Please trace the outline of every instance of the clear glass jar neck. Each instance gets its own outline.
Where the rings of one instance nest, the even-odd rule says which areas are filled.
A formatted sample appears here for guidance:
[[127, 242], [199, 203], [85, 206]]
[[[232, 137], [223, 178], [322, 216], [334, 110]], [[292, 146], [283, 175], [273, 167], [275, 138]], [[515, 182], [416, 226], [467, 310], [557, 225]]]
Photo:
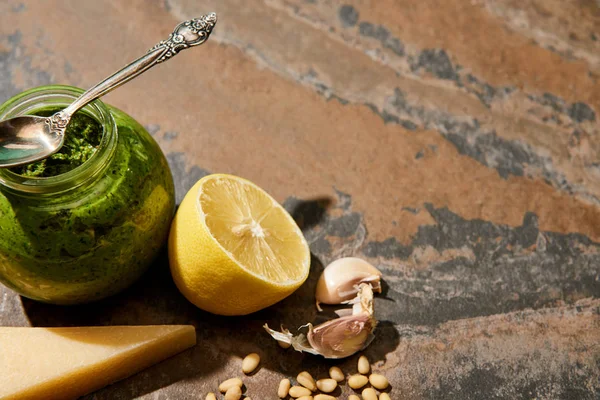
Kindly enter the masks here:
[[[102, 138], [97, 150], [92, 157], [80, 166], [66, 173], [51, 177], [27, 177], [16, 174], [5, 168], [0, 168], [0, 187], [8, 188], [11, 192], [21, 194], [50, 195], [61, 194], [88, 184], [97, 179], [107, 167], [114, 154], [117, 141], [117, 130], [116, 123], [108, 107], [98, 99], [87, 105], [81, 110], [100, 124], [102, 128]], [[0, 120], [6, 119], [23, 115], [30, 115], [40, 110], [52, 108], [65, 108], [84, 92], [76, 87], [56, 85], [33, 88], [13, 97], [0, 106]]]

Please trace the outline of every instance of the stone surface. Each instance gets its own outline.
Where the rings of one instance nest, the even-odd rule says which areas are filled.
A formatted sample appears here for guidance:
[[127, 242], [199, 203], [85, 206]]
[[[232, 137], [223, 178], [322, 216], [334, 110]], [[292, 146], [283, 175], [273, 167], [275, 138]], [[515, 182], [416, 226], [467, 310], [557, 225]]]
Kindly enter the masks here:
[[278, 380], [308, 369], [314, 377], [323, 377], [331, 365], [340, 365], [346, 373], [355, 373], [356, 357], [335, 362], [280, 349], [261, 329], [263, 322], [292, 328], [319, 319], [312, 301], [316, 281], [323, 266], [340, 256], [353, 255], [368, 259], [384, 272], [384, 293], [376, 299], [377, 337], [365, 353], [390, 380], [393, 399], [599, 399], [600, 393], [600, 6], [595, 0], [347, 0], [296, 0], [32, 1], [7, 1], [0, 3], [0, 101], [37, 84], [60, 83], [88, 87], [167, 35], [177, 22], [212, 10], [220, 14], [217, 28], [207, 45], [184, 53], [107, 96], [106, 101], [125, 110], [148, 128], [168, 156], [176, 181], [179, 201], [196, 180], [210, 172], [229, 172], [253, 180], [283, 202], [303, 228], [313, 253], [312, 276], [294, 295], [271, 308], [243, 318], [221, 318], [204, 313], [185, 301], [171, 282], [164, 254], [135, 286], [119, 295], [93, 305], [67, 308], [38, 304], [0, 287], [0, 325], [41, 326], [190, 323], [198, 327], [198, 346], [85, 399], [196, 399], [215, 389], [221, 380], [240, 374], [241, 357], [256, 350], [264, 360], [259, 371], [245, 380], [248, 394], [255, 399], [274, 399]]

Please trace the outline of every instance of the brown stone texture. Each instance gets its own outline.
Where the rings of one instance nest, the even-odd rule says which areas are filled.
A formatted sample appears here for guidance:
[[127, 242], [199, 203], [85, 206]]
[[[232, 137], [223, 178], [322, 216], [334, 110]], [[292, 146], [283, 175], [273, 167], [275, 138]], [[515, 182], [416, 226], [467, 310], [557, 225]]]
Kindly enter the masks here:
[[[128, 112], [148, 129], [167, 155], [176, 181], [178, 202], [198, 178], [213, 172], [233, 173], [254, 181], [282, 202], [302, 226], [314, 256], [310, 278], [297, 292], [279, 304], [244, 318], [222, 318], [200, 311], [183, 298], [172, 283], [164, 254], [138, 283], [120, 295], [88, 306], [58, 307], [36, 303], [0, 287], [0, 325], [31, 326], [190, 323], [198, 327], [197, 347], [89, 396], [85, 399], [200, 399], [223, 379], [240, 374], [241, 357], [255, 350], [263, 356], [260, 371], [245, 379], [248, 397], [274, 400], [278, 381], [306, 369], [321, 378], [331, 365], [338, 365], [347, 373], [355, 373], [357, 356], [336, 362], [281, 349], [261, 330], [262, 323], [293, 328], [320, 318], [313, 306], [314, 285], [323, 266], [340, 256], [355, 255], [369, 260], [383, 271], [384, 292], [376, 298], [377, 337], [364, 354], [390, 379], [392, 399], [600, 399], [600, 47], [600, 4], [593, 0], [169, 0], [0, 1], [0, 101], [35, 85], [58, 83], [88, 87], [168, 35], [177, 22], [214, 10], [220, 18], [211, 40], [199, 49], [189, 50], [107, 96], [105, 101]], [[345, 387], [334, 394], [344, 399], [351, 392]]]

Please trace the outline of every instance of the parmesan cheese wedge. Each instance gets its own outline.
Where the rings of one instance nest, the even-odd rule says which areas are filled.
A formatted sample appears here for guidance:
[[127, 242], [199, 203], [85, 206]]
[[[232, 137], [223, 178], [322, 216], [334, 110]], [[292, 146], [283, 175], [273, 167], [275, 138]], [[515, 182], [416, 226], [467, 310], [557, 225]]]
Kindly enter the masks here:
[[0, 400], [41, 399], [50, 400], [65, 399], [74, 399], [134, 374], [154, 364], [195, 345], [196, 341], [195, 327], [189, 325], [160, 325], [156, 326], [125, 326], [42, 328], [20, 327], [0, 327]]

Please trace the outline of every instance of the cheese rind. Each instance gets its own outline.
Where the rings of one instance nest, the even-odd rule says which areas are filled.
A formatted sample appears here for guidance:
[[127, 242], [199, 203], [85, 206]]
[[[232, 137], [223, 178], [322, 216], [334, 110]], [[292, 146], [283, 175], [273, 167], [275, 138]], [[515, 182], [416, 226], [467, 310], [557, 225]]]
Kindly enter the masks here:
[[74, 399], [134, 374], [152, 365], [195, 345], [196, 341], [195, 327], [189, 325], [153, 325], [149, 326], [121, 326], [58, 328], [40, 328], [0, 327], [0, 400], [40, 399], [55, 400]]

